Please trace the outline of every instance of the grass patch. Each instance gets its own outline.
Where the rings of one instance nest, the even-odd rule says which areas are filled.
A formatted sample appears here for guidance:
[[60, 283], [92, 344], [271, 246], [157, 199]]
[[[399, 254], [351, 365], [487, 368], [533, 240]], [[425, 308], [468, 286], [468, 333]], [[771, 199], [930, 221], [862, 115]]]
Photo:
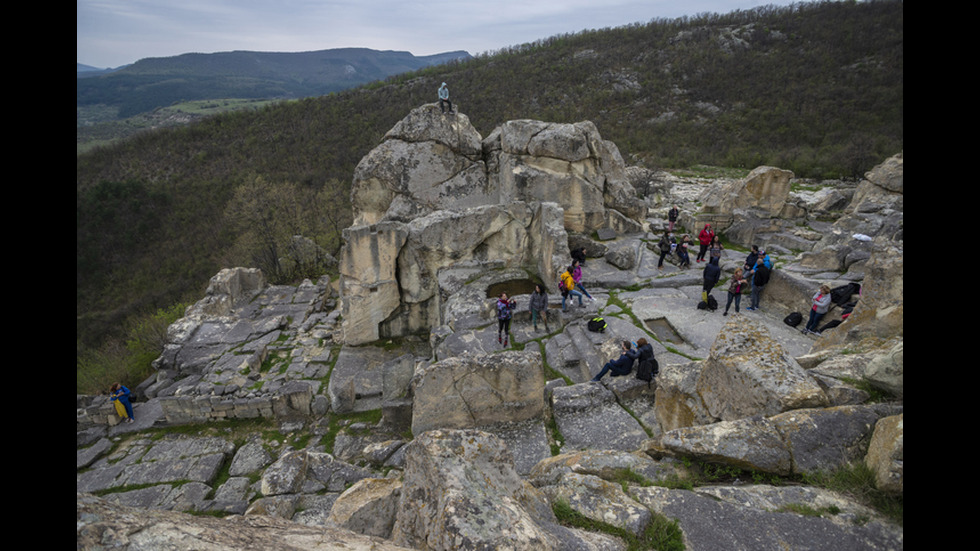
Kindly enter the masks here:
[[327, 433], [322, 437], [321, 442], [327, 452], [332, 454], [336, 438], [340, 431], [346, 427], [354, 423], [363, 423], [376, 424], [381, 420], [382, 414], [382, 410], [378, 409], [362, 412], [358, 412], [340, 415], [332, 415], [329, 421]]
[[591, 519], [574, 510], [566, 500], [558, 500], [551, 506], [560, 524], [593, 532], [599, 532], [611, 535], [622, 539], [626, 544], [627, 551], [644, 551], [648, 550], [667, 551], [680, 551], [684, 549], [681, 531], [676, 521], [671, 521], [659, 514], [652, 513], [653, 519], [642, 534], [638, 536], [624, 529], [602, 522]]
[[894, 496], [878, 490], [874, 471], [862, 462], [862, 460], [830, 472], [822, 472], [800, 476], [803, 483], [828, 489], [847, 496], [855, 501], [875, 510], [899, 526], [904, 526], [904, 496]]

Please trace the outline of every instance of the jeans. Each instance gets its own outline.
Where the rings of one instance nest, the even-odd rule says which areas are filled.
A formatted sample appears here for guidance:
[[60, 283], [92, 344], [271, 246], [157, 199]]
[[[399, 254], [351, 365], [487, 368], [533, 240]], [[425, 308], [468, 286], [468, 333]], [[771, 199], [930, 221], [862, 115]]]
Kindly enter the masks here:
[[614, 362], [607, 362], [602, 369], [592, 380], [594, 381], [598, 381], [607, 373], [611, 372], [613, 377], [628, 375], [632, 370], [632, 364], [626, 369], [618, 368], [612, 364]]
[[817, 313], [814, 309], [810, 309], [809, 319], [805, 327], [805, 331], [811, 331], [816, 332], [817, 327], [824, 314], [822, 313]]
[[576, 285], [576, 289], [580, 290], [584, 295], [591, 299], [593, 298], [584, 287], [581, 283], [577, 283]]
[[741, 293], [736, 294], [729, 292], [725, 310], [725, 313], [727, 313], [734, 299], [735, 307], [735, 312], [738, 313], [740, 304]]
[[579, 306], [583, 306], [583, 295], [578, 291], [573, 289], [569, 291], [567, 295], [563, 295], [562, 300], [562, 309], [563, 311], [567, 310], [566, 305], [566, 299], [570, 296], [577, 296], [578, 300]]
[[532, 308], [530, 310], [531, 314], [532, 324], [537, 329], [537, 321], [539, 314], [543, 320], [547, 328], [548, 324], [547, 319], [547, 314], [546, 310], [539, 310]]
[[759, 306], [761, 294], [763, 287], [761, 286], [753, 286], [751, 290], [751, 307], [756, 310]]

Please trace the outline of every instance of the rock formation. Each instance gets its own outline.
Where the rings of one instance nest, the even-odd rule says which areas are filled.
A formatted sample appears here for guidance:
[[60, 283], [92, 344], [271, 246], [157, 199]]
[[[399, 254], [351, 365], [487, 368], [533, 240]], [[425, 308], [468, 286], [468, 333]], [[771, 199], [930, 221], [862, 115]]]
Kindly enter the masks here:
[[[828, 472], [862, 462], [873, 472], [880, 492], [903, 494], [902, 163], [900, 154], [874, 169], [854, 188], [828, 183], [829, 192], [791, 192], [786, 171], [766, 166], [740, 181], [703, 182], [623, 166], [614, 146], [600, 139], [592, 124], [556, 125], [533, 121], [508, 121], [482, 140], [463, 115], [444, 116], [430, 105], [411, 112], [359, 166], [351, 200], [358, 212], [339, 265], [342, 280], [335, 286], [327, 278], [294, 286], [269, 286], [259, 270], [222, 269], [202, 299], [171, 327], [155, 375], [136, 388], [136, 424], [120, 424], [105, 396], [78, 397], [76, 546], [80, 549], [210, 548], [329, 549], [625, 549], [620, 533], [643, 539], [653, 529], [691, 549], [902, 549], [903, 528], [848, 496], [807, 485], [770, 485], [746, 480]], [[658, 267], [664, 210], [675, 203], [684, 211], [679, 231], [692, 232], [704, 219], [724, 220], [732, 235], [752, 235], [777, 263], [758, 310], [727, 317], [695, 307], [701, 295], [701, 270], [680, 268], [673, 257]], [[630, 376], [588, 382], [604, 363], [618, 356], [620, 342], [651, 340], [661, 371], [651, 385]], [[596, 300], [562, 310], [550, 281], [567, 260], [570, 243], [588, 248], [584, 284]], [[814, 338], [782, 322], [787, 312], [804, 311], [821, 282], [843, 290], [825, 320], [839, 322]], [[492, 298], [503, 288], [518, 301], [508, 351], [497, 341]], [[550, 287], [549, 330], [536, 331], [528, 324], [529, 283]], [[701, 464], [743, 470], [735, 482], [675, 490], [678, 480], [694, 479]], [[725, 278], [743, 263], [749, 242], [733, 241], [721, 257]], [[140, 430], [200, 422], [202, 433], [142, 437]], [[567, 526], [569, 513], [607, 527], [597, 533]], [[588, 332], [585, 321], [598, 314], [607, 320], [606, 332]], [[226, 519], [184, 515], [178, 511], [227, 515]], [[869, 401], [872, 392], [885, 393], [887, 400]], [[248, 431], [255, 418], [263, 429]]]
[[602, 139], [592, 123], [558, 124], [535, 121], [511, 121], [496, 129], [484, 140], [462, 113], [447, 117], [430, 104], [414, 110], [386, 134], [382, 142], [359, 163], [355, 171], [351, 195], [355, 224], [345, 231], [345, 243], [340, 264], [345, 342], [353, 344], [419, 333], [444, 324], [441, 296], [449, 293], [439, 285], [443, 274], [457, 270], [525, 269], [527, 278], [553, 288], [567, 259], [567, 231], [588, 231], [604, 227], [637, 227], [646, 213], [625, 177], [625, 167], [615, 145]]

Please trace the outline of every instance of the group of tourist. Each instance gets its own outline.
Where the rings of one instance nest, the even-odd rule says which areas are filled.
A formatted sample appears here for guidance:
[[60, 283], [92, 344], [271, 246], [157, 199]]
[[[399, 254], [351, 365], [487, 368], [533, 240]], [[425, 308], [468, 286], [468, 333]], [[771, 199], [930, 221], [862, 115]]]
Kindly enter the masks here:
[[[562, 311], [567, 313], [567, 304], [569, 297], [576, 297], [580, 307], [584, 307], [583, 297], [593, 302], [594, 299], [584, 286], [582, 282], [583, 277], [582, 270], [586, 257], [586, 250], [584, 246], [571, 251], [572, 262], [559, 277], [558, 287], [562, 296]], [[498, 343], [505, 347], [509, 345], [510, 322], [516, 307], [516, 301], [508, 297], [506, 293], [501, 293], [496, 303], [496, 315], [498, 322]], [[538, 320], [543, 321], [546, 331], [550, 332], [547, 316], [549, 305], [548, 294], [542, 285], [536, 283], [534, 291], [530, 294], [529, 310], [534, 331], [539, 331]]]
[[[660, 255], [658, 262], [658, 269], [663, 270], [664, 261], [670, 254], [676, 254], [678, 259], [677, 267], [684, 268], [690, 267], [691, 263], [690, 255], [693, 244], [689, 235], [683, 234], [678, 242], [673, 230], [675, 218], [671, 218], [668, 230], [662, 237], [659, 243]], [[698, 235], [698, 241], [699, 249], [695, 259], [696, 263], [706, 262], [710, 263], [713, 260], [719, 261], [724, 248], [719, 237], [713, 230], [711, 224], [707, 223]], [[675, 212], [677, 207], [673, 207], [670, 212]]]

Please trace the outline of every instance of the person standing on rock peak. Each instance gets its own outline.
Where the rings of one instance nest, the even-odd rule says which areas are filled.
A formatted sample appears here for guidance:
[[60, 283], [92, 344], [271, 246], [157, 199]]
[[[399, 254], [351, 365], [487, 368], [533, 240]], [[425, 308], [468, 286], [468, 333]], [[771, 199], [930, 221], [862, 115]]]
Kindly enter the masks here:
[[449, 91], [446, 83], [444, 81], [440, 87], [438, 91], [439, 102], [442, 113], [446, 112], [445, 107], [447, 103], [449, 107], [449, 113], [453, 115], [453, 109], [452, 104], [449, 98]]

